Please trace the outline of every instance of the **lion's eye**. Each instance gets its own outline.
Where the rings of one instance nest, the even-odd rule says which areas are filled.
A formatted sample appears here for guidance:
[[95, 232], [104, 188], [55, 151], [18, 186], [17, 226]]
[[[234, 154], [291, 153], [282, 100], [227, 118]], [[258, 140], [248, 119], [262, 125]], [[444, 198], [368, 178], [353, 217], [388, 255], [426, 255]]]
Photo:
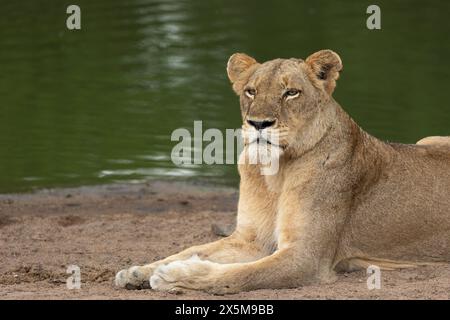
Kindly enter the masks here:
[[298, 94], [299, 96], [300, 90], [296, 89], [291, 89], [287, 90], [284, 94], [284, 96], [288, 98], [291, 97], [296, 97]]
[[253, 89], [249, 88], [251, 89], [246, 89], [245, 92], [246, 96], [248, 96], [250, 98], [254, 98], [255, 94], [256, 96], [256, 91], [257, 90]]

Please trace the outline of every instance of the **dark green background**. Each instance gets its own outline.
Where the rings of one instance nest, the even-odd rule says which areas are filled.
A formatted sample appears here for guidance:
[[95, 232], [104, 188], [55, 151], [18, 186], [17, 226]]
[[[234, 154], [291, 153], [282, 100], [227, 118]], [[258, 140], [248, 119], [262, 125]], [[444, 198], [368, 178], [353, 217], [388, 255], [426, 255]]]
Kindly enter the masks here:
[[[449, 59], [450, 7], [448, 1], [328, 1], [182, 0], [110, 1], [102, 0], [52, 1], [36, 0], [12, 1], [0, 0], [0, 193], [22, 191], [38, 187], [67, 186], [108, 182], [119, 180], [137, 180], [157, 178], [184, 178], [207, 179], [215, 183], [237, 185], [236, 166], [223, 165], [177, 168], [170, 162], [170, 152], [175, 143], [170, 141], [170, 132], [179, 127], [192, 128], [194, 120], [203, 120], [204, 128], [215, 127], [222, 129], [240, 127], [238, 100], [231, 90], [224, 69], [229, 56], [236, 51], [245, 52], [262, 61], [278, 57], [304, 57], [326, 47], [341, 54], [345, 66], [334, 97], [364, 129], [379, 138], [409, 143], [430, 135], [450, 135]], [[82, 11], [82, 31], [66, 30], [66, 9], [69, 4], [78, 4]], [[372, 32], [366, 28], [366, 9], [371, 3], [381, 6], [382, 30]]]

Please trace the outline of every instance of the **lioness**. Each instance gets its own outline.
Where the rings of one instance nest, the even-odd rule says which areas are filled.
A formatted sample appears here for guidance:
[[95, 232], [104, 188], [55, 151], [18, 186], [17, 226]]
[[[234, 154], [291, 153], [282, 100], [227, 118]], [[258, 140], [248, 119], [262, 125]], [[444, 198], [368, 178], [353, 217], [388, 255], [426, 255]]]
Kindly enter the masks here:
[[[120, 271], [115, 280], [117, 286], [129, 288], [151, 288], [162, 291], [174, 291], [189, 289], [221, 294], [264, 288], [289, 288], [316, 282], [329, 282], [334, 280], [336, 271], [347, 271], [372, 265], [385, 269], [409, 267], [423, 263], [450, 262], [450, 137], [429, 137], [414, 145], [381, 142], [361, 129], [331, 96], [342, 68], [341, 58], [332, 50], [323, 50], [313, 54], [306, 59], [277, 59], [260, 64], [248, 55], [238, 53], [231, 56], [226, 67], [235, 92], [240, 96], [244, 138], [249, 131], [277, 133], [278, 143], [274, 146], [280, 150], [279, 169], [275, 175], [261, 175], [258, 165], [244, 163], [239, 165], [241, 180], [236, 231], [232, 235], [212, 243], [196, 246], [157, 262]], [[262, 140], [246, 141], [246, 148]]]

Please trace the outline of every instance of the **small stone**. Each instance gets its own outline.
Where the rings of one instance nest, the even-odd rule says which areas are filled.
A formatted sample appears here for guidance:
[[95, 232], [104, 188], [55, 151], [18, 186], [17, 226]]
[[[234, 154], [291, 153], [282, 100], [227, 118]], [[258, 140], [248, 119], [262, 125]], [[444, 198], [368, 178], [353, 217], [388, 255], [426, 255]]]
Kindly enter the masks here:
[[212, 232], [216, 235], [219, 236], [226, 237], [232, 234], [233, 230], [234, 232], [235, 227], [233, 224], [229, 225], [224, 225], [212, 224], [211, 227]]

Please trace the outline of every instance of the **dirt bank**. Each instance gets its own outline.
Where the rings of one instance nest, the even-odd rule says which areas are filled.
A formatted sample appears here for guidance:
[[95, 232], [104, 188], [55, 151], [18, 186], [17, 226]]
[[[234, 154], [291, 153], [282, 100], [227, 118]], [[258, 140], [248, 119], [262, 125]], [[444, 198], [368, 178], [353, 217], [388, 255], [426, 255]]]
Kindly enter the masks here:
[[[411, 270], [405, 270], [382, 273], [382, 289], [369, 291], [366, 285], [367, 275], [363, 272], [339, 274], [339, 281], [331, 285], [312, 286], [286, 290], [262, 290], [219, 297], [201, 293], [188, 293], [181, 295], [164, 294], [149, 290], [135, 291], [116, 289], [113, 284], [115, 272], [125, 267], [157, 260], [192, 245], [208, 242], [220, 238], [212, 232], [212, 223], [226, 226], [233, 223], [238, 195], [236, 190], [178, 183], [162, 182], [154, 182], [140, 185], [115, 185], [39, 191], [31, 194], [11, 195], [0, 195], [0, 299], [210, 299], [324, 299], [450, 299], [450, 266], [422, 267]], [[68, 276], [66, 267], [73, 264], [78, 265], [81, 270], [82, 286], [80, 290], [67, 290], [65, 282]]]

